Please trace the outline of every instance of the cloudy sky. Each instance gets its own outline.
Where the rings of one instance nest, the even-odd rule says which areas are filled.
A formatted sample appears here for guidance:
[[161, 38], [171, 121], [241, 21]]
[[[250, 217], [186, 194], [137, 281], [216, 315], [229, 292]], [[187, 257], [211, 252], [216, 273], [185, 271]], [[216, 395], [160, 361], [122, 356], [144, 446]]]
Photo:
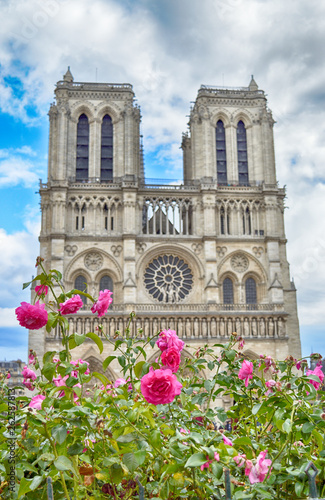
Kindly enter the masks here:
[[54, 84], [61, 79], [69, 64], [76, 81], [94, 81], [120, 83], [132, 83], [142, 112], [142, 131], [144, 138], [146, 177], [180, 179], [182, 175], [181, 135], [186, 129], [190, 104], [195, 98], [200, 85], [248, 86], [252, 73], [261, 89], [265, 90], [275, 121], [275, 145], [279, 185], [287, 185], [286, 231], [288, 239], [288, 257], [297, 289], [303, 352], [306, 356], [313, 350], [325, 354], [325, 297], [324, 293], [325, 271], [325, 102], [325, 3], [313, 0], [140, 0], [0, 0], [1, 31], [0, 36], [0, 308], [0, 360], [27, 357], [27, 331], [16, 326], [14, 310], [21, 300], [29, 301], [29, 291], [21, 291], [21, 282], [28, 281], [33, 273], [40, 225], [38, 178], [47, 179], [48, 108], [53, 99]]

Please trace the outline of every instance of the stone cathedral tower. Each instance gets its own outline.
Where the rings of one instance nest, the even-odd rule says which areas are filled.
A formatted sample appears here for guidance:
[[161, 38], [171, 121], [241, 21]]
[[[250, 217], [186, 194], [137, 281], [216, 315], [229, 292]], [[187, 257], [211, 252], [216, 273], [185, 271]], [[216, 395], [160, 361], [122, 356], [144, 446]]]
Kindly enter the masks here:
[[[56, 101], [49, 110], [50, 124], [48, 182], [40, 186], [42, 218], [42, 227], [40, 236], [41, 254], [48, 269], [56, 268], [62, 271], [65, 288], [86, 288], [96, 297], [101, 289], [110, 288], [114, 293], [114, 303], [102, 321], [105, 332], [112, 337], [117, 329], [123, 331], [131, 311], [137, 312], [133, 329], [142, 328], [145, 337], [167, 327], [177, 330], [186, 343], [194, 345], [226, 341], [233, 330], [245, 338], [248, 356], [257, 357], [261, 352], [283, 360], [287, 355], [300, 356], [300, 341], [295, 288], [289, 274], [283, 216], [285, 191], [279, 187], [276, 178], [273, 138], [273, 121], [264, 93], [252, 79], [248, 88], [222, 88], [201, 86], [190, 114], [189, 131], [183, 135], [184, 180], [182, 185], [152, 185], [145, 183], [139, 127], [140, 111], [135, 102], [132, 86], [128, 84], [76, 83], [69, 70], [55, 88]], [[80, 333], [95, 331], [98, 320], [90, 312], [91, 304], [85, 302], [83, 310], [69, 318], [71, 330]], [[41, 355], [46, 350], [60, 348], [60, 332], [49, 334], [39, 331], [30, 333], [30, 346]], [[76, 354], [89, 361], [93, 369], [100, 370], [99, 361], [111, 352], [107, 341], [102, 356], [90, 344], [84, 343]], [[119, 367], [112, 364], [107, 374], [112, 380], [119, 376]]]

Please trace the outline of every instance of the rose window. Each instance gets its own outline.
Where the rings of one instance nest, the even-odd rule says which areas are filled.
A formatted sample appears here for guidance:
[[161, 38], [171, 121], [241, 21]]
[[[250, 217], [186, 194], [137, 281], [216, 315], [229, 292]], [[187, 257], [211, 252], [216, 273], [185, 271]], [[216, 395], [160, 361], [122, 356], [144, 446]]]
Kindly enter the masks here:
[[181, 258], [171, 255], [164, 255], [154, 259], [147, 267], [144, 276], [144, 283], [147, 290], [153, 298], [160, 302], [173, 303], [181, 301], [188, 295], [192, 288], [193, 282], [193, 275], [191, 270], [187, 264]]

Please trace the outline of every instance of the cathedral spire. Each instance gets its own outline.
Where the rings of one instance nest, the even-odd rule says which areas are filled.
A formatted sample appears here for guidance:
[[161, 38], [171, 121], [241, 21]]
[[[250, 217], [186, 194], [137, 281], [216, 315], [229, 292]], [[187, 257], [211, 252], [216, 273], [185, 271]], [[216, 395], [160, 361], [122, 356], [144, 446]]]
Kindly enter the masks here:
[[255, 81], [253, 75], [251, 75], [251, 80], [249, 86], [249, 90], [254, 91], [258, 90], [258, 86]]
[[70, 83], [72, 83], [74, 79], [72, 74], [70, 70], [70, 66], [68, 66], [68, 69], [63, 78], [64, 81]]

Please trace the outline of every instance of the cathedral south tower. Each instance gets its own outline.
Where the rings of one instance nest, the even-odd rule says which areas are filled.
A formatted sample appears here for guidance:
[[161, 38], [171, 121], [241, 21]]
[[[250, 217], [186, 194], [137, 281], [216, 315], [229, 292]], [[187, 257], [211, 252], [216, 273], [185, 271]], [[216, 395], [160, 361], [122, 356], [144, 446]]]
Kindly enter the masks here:
[[[279, 187], [276, 176], [273, 136], [274, 121], [264, 93], [252, 78], [248, 87], [222, 88], [201, 85], [190, 113], [189, 130], [183, 136], [184, 179], [181, 185], [152, 185], [145, 182], [140, 135], [140, 113], [131, 84], [90, 83], [75, 82], [69, 69], [55, 89], [56, 99], [49, 112], [50, 123], [48, 181], [40, 185], [42, 219], [39, 250], [47, 269], [57, 268], [62, 274], [64, 287], [87, 290], [96, 297], [102, 289], [112, 289], [114, 299], [108, 313], [100, 320], [90, 312], [91, 303], [84, 299], [84, 307], [77, 314], [69, 316], [70, 332], [86, 333], [102, 323], [105, 333], [112, 338], [117, 330], [123, 332], [129, 320], [129, 312], [136, 311], [132, 334], [141, 328], [146, 338], [165, 328], [175, 329], [186, 344], [194, 346], [226, 342], [233, 331], [246, 340], [246, 355], [254, 359], [263, 353], [282, 360], [289, 354], [300, 358], [300, 340], [295, 287], [290, 278], [284, 226], [284, 188]], [[62, 348], [59, 329], [51, 333], [30, 331], [29, 346], [41, 356], [46, 350]], [[80, 345], [74, 353], [89, 362], [93, 370], [102, 371], [101, 363], [112, 351], [111, 345], [104, 341], [104, 351], [101, 356], [91, 342]], [[113, 381], [120, 376], [119, 365], [113, 362], [105, 374]]]

